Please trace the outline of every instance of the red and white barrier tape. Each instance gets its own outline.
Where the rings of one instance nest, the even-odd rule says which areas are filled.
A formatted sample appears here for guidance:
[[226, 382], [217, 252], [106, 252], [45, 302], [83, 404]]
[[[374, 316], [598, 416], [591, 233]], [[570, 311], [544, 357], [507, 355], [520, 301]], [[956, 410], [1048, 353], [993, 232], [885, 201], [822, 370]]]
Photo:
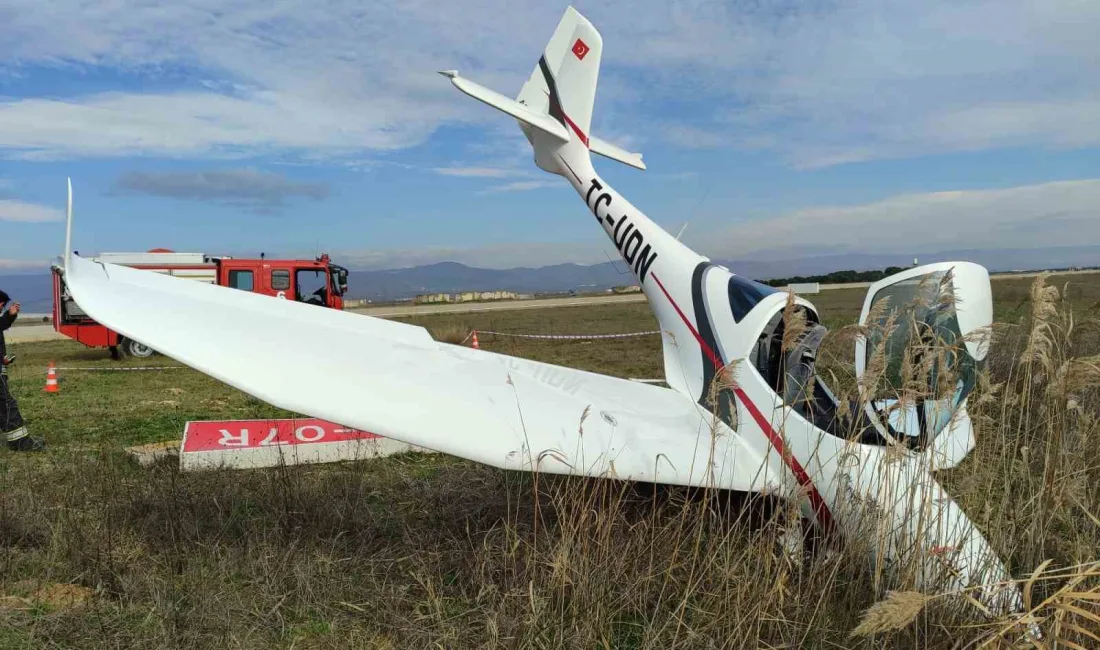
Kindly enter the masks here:
[[58, 371], [143, 371], [162, 370], [185, 369], [189, 366], [157, 366], [135, 367], [54, 367]]
[[[481, 330], [472, 330], [463, 340], [460, 344], [466, 344], [476, 333], [507, 337], [542, 340], [581, 340], [604, 339], [618, 339], [662, 334], [661, 330], [626, 333], [558, 335], [548, 334], [531, 334], [509, 333]], [[189, 366], [174, 366], [117, 367], [104, 366], [98, 367], [55, 367], [56, 371], [146, 371], [184, 369]]]
[[[626, 333], [604, 334], [588, 334], [566, 335], [542, 334], [530, 334], [508, 333], [480, 330], [475, 330], [479, 334], [486, 334], [500, 336], [517, 338], [551, 340], [574, 340], [597, 339], [609, 339], [626, 338], [661, 334], [661, 330]], [[473, 335], [472, 331], [467, 340]]]

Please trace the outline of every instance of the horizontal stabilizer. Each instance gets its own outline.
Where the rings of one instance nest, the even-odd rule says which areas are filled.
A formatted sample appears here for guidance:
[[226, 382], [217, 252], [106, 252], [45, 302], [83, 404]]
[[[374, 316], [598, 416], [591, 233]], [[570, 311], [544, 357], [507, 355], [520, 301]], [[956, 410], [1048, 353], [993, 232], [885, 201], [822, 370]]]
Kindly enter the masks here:
[[452, 70], [439, 73], [450, 78], [453, 85], [464, 93], [505, 113], [528, 125], [539, 129], [563, 142], [567, 142], [570, 138], [568, 132], [564, 126], [547, 114], [542, 114], [529, 110], [526, 106], [515, 100], [507, 97], [472, 81], [459, 77], [457, 71]]
[[592, 152], [641, 170], [645, 170], [646, 166], [640, 153], [632, 153], [596, 137], [589, 137], [589, 147]]

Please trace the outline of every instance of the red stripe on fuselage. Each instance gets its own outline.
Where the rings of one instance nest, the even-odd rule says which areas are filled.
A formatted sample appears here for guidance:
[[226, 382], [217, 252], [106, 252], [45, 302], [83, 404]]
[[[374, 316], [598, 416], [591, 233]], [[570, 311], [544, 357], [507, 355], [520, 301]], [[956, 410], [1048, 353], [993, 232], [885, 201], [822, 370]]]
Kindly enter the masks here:
[[653, 273], [652, 277], [682, 320], [689, 329], [707, 355], [715, 365], [717, 370], [722, 365], [717, 355], [707, 344], [671, 296], [657, 276]]
[[[768, 438], [772, 445], [777, 450], [802, 486], [807, 490], [811, 506], [825, 530], [831, 530], [833, 526], [831, 513], [806, 471], [792, 454], [786, 452], [784, 440], [740, 387], [734, 387], [733, 390], [738, 399], [744, 403], [751, 416]], [[696, 339], [704, 352], [715, 365], [716, 371], [724, 365], [713, 349], [706, 343], [661, 282], [656, 274], [651, 275], [665, 296]]]
[[824, 528], [831, 531], [833, 527], [832, 516], [822, 497], [809, 476], [798, 460], [791, 454], [787, 453], [783, 439], [740, 387], [733, 387], [734, 393], [744, 404], [755, 421], [768, 437], [772, 444], [780, 454], [799, 482], [807, 491], [811, 506]]
[[568, 115], [562, 112], [562, 116], [586, 147], [589, 147], [589, 138], [571, 119]]

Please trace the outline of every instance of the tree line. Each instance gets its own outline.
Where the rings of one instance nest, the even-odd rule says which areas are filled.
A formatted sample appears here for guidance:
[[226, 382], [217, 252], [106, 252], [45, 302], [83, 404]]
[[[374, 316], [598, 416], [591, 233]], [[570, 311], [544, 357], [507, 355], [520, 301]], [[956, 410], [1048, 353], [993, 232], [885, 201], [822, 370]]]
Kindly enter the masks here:
[[834, 284], [864, 282], [874, 282], [905, 270], [903, 267], [890, 266], [882, 270], [859, 271], [851, 270], [836, 271], [823, 275], [801, 276], [794, 276], [786, 278], [776, 278], [763, 281], [763, 283], [771, 286], [780, 287], [798, 283], [809, 283]]

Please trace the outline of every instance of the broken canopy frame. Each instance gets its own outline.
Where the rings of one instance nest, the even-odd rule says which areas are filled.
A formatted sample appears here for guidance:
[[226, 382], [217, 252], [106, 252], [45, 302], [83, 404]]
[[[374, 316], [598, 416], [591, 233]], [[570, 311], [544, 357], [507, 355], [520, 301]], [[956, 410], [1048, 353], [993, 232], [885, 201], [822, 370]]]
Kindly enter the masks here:
[[[420, 327], [201, 284], [79, 258], [66, 245], [65, 273], [72, 295], [92, 318], [123, 334], [260, 399], [289, 410], [497, 467], [770, 493], [798, 500], [806, 517], [845, 536], [879, 534], [884, 541], [876, 557], [891, 564], [915, 560], [920, 584], [939, 589], [977, 588], [977, 597], [994, 612], [1018, 609], [1023, 602], [1004, 565], [972, 522], [932, 477], [933, 457], [945, 448], [970, 450], [969, 429], [941, 432], [926, 448], [853, 442], [822, 427], [800, 405], [786, 402], [785, 379], [777, 383], [771, 363], [761, 365], [761, 337], [787, 306], [787, 295], [744, 279], [702, 257], [671, 236], [601, 179], [592, 166], [589, 128], [603, 38], [585, 18], [569, 8], [515, 102], [448, 71], [456, 88], [517, 118], [535, 153], [536, 165], [569, 181], [632, 270], [661, 327], [666, 388], [439, 342]], [[952, 267], [951, 290], [970, 299], [957, 304], [959, 336], [966, 337], [989, 320], [991, 297], [987, 273], [975, 264], [956, 263], [909, 270], [917, 275]], [[820, 323], [811, 302], [795, 297], [810, 324]], [[906, 279], [893, 277], [875, 286], [868, 299]], [[640, 164], [640, 156], [611, 149], [613, 159]], [[303, 350], [301, 331], [310, 331], [314, 346]], [[788, 361], [789, 366], [813, 360], [805, 356]], [[295, 354], [272, 354], [270, 350], [295, 350]]]

